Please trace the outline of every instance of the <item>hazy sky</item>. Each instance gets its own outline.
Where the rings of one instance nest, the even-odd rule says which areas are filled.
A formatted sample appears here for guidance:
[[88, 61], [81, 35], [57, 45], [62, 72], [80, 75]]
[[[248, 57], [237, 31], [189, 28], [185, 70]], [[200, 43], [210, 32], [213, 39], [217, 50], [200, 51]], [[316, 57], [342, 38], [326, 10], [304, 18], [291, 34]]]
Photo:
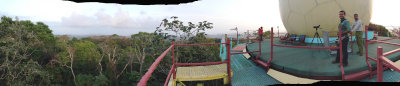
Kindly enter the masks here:
[[[123, 5], [115, 4], [93, 3], [77, 3], [59, 0], [0, 0], [0, 16], [5, 15], [13, 18], [17, 15], [20, 20], [31, 20], [34, 22], [41, 21], [47, 24], [53, 32], [54, 34], [59, 35], [65, 34], [74, 35], [108, 35], [115, 34], [128, 36], [136, 33], [140, 31], [147, 32], [153, 32], [162, 19], [172, 16], [178, 16], [178, 19], [187, 22], [200, 22], [205, 20], [214, 23], [214, 29], [207, 31], [208, 34], [214, 34], [237, 33], [228, 29], [238, 27], [240, 32], [243, 32], [247, 30], [256, 30], [259, 26], [268, 27], [274, 27], [279, 26], [282, 32], [284, 27], [281, 21], [279, 9], [279, 0], [202, 0], [191, 3], [176, 5]], [[396, 10], [400, 8], [400, 0], [373, 0], [373, 12], [371, 22], [387, 26], [400, 26], [400, 11]]]

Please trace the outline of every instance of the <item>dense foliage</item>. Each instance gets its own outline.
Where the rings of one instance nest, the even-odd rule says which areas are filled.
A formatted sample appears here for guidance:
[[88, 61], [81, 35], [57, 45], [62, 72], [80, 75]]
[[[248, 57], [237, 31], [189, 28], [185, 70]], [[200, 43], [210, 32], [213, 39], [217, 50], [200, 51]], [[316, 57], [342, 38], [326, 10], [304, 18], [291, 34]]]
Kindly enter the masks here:
[[[38, 22], [34, 23], [28, 20], [18, 20], [3, 16], [0, 23], [0, 86], [16, 85], [20, 86], [39, 85], [84, 86], [93, 86], [136, 85], [140, 79], [158, 56], [171, 45], [171, 42], [176, 40], [176, 43], [219, 43], [220, 39], [214, 39], [206, 38], [204, 31], [212, 28], [212, 23], [205, 21], [201, 22], [197, 25], [189, 22], [189, 25], [184, 25], [182, 21], [177, 20], [177, 17], [170, 17], [175, 20], [170, 22], [166, 19], [162, 20], [161, 24], [154, 33], [140, 32], [129, 37], [119, 36], [115, 34], [110, 36], [95, 36], [84, 38], [70, 38], [68, 35], [54, 36], [48, 26], [42, 22]], [[192, 62], [219, 61], [219, 45], [211, 46], [177, 47], [175, 51], [182, 62]], [[171, 54], [169, 53], [161, 63], [150, 79], [148, 85], [153, 86], [163, 85], [172, 64]], [[167, 35], [169, 30], [177, 33], [174, 35]]]

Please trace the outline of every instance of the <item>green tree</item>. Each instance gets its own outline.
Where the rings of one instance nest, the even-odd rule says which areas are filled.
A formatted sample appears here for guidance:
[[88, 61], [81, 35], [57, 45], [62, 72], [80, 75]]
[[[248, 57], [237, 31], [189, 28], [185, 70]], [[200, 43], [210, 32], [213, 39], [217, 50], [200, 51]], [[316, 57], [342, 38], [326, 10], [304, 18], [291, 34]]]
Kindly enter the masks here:
[[170, 31], [174, 32], [176, 37], [180, 37], [180, 39], [185, 40], [192, 36], [196, 36], [198, 33], [203, 32], [207, 29], [212, 29], [214, 24], [207, 21], [200, 22], [199, 21], [197, 25], [191, 22], [188, 22], [187, 25], [184, 25], [184, 22], [177, 19], [179, 18], [175, 16], [171, 16], [173, 17], [170, 17], [171, 21], [167, 19], [163, 19], [159, 26], [157, 27], [155, 32], [163, 33], [167, 33], [162, 31]]
[[93, 74], [97, 73], [97, 63], [99, 63], [101, 58], [100, 53], [98, 50], [99, 49], [95, 43], [85, 40], [80, 42], [74, 43], [74, 47], [76, 48], [75, 59], [74, 59], [76, 64], [75, 69], [79, 71], [76, 72], [80, 73], [87, 74]]
[[155, 35], [154, 35], [150, 33], [142, 32], [137, 33], [139, 34], [133, 34], [131, 37], [133, 42], [133, 46], [132, 46], [134, 50], [133, 50], [138, 63], [139, 63], [140, 67], [139, 68], [139, 73], [142, 73], [142, 67], [145, 60], [146, 54], [147, 53], [149, 52], [149, 48], [147, 47], [154, 46], [158, 46], [156, 45], [151, 45], [152, 39], [153, 39]]
[[41, 45], [42, 41], [40, 40], [38, 36], [28, 29], [33, 27], [21, 23], [18, 19], [15, 21], [8, 17], [1, 17], [0, 28], [1, 30], [5, 30], [0, 32], [1, 37], [0, 38], [0, 77], [0, 85], [50, 85], [52, 76], [47, 72], [43, 66], [39, 64], [35, 58], [32, 58], [32, 54], [38, 49], [34, 47]]

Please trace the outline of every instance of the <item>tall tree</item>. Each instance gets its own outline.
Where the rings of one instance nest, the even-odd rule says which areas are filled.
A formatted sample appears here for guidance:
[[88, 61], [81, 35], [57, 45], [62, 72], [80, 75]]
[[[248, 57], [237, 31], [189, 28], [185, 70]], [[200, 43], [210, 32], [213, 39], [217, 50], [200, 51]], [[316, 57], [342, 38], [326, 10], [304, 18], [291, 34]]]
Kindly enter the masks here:
[[[150, 33], [142, 32], [137, 33], [139, 34], [135, 34], [131, 35], [131, 38], [133, 42], [133, 46], [134, 50], [133, 49], [136, 58], [140, 66], [139, 69], [139, 73], [142, 73], [142, 70], [143, 66], [142, 68], [146, 55], [147, 51], [149, 50], [149, 46], [151, 46], [152, 39], [156, 36], [155, 35]], [[152, 46], [156, 46], [158, 45], [154, 45]]]
[[103, 42], [99, 44], [99, 46], [103, 55], [102, 56], [106, 57], [106, 60], [109, 61], [104, 63], [108, 64], [106, 66], [109, 73], [108, 75], [110, 76], [112, 81], [116, 83], [117, 83], [118, 78], [125, 72], [128, 63], [126, 63], [122, 70], [119, 70], [118, 67], [118, 63], [122, 61], [123, 60], [121, 55], [121, 51], [120, 47], [114, 37], [106, 37], [106, 38]]
[[36, 60], [32, 58], [32, 54], [36, 51], [35, 47], [43, 43], [33, 32], [27, 29], [32, 27], [21, 23], [17, 18], [14, 22], [11, 18], [3, 16], [0, 23], [0, 29], [5, 31], [0, 31], [0, 60], [0, 85], [49, 85], [51, 81], [50, 80], [51, 76]]
[[[198, 22], [198, 24], [197, 25], [191, 22], [188, 22], [187, 25], [184, 25], [184, 22], [177, 19], [179, 18], [175, 16], [171, 16], [173, 17], [170, 17], [171, 21], [167, 19], [163, 19], [159, 26], [157, 27], [155, 32], [164, 33], [168, 33], [162, 31], [170, 31], [174, 32], [176, 37], [178, 37], [183, 40], [187, 40], [188, 38], [192, 36], [196, 36], [198, 33], [203, 32], [207, 29], [212, 29], [214, 24], [207, 21]], [[174, 40], [178, 40], [177, 38]]]

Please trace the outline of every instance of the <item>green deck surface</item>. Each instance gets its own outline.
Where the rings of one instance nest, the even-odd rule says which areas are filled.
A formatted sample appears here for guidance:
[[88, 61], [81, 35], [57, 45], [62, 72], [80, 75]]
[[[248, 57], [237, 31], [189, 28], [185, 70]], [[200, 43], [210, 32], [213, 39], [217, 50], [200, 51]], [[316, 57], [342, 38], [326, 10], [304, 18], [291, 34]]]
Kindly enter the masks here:
[[[341, 76], [340, 67], [337, 66], [340, 64], [330, 64], [335, 59], [336, 55], [330, 55], [327, 49], [302, 49], [298, 48], [278, 47], [274, 47], [273, 59], [271, 64], [271, 68], [283, 70], [290, 73], [298, 74], [306, 76]], [[348, 63], [349, 62], [348, 66], [344, 68], [345, 74], [349, 74], [363, 71], [370, 69], [367, 65], [365, 56], [360, 56], [354, 53], [349, 53]], [[369, 56], [376, 59], [377, 46], [383, 46], [383, 52], [387, 52], [395, 49], [400, 48], [399, 46], [388, 45], [386, 44], [374, 43], [376, 44], [369, 44]], [[271, 57], [270, 50], [270, 40], [266, 40], [262, 41], [262, 51], [260, 59], [266, 61]], [[248, 51], [257, 51], [259, 46], [258, 47], [258, 43], [248, 44]], [[393, 61], [399, 60], [400, 56], [400, 52], [386, 57]], [[400, 43], [400, 39], [395, 39], [387, 41], [385, 42]], [[285, 45], [285, 44], [278, 41], [278, 39], [274, 39], [274, 44]], [[354, 52], [359, 51], [355, 42], [353, 46], [354, 48]], [[369, 62], [374, 66], [372, 68], [376, 69], [376, 64], [373, 60]], [[309, 44], [305, 46], [319, 46], [316, 44]], [[257, 53], [251, 53], [252, 57], [258, 55], [258, 51]], [[380, 37], [380, 40], [385, 38]], [[350, 45], [349, 43], [349, 47], [351, 47]], [[290, 45], [290, 43], [287, 44]]]
[[281, 83], [270, 76], [269, 76], [265, 70], [260, 67], [256, 66], [252, 61], [245, 58], [242, 54], [237, 54], [239, 55], [232, 55], [231, 58], [231, 66], [233, 73], [232, 82], [232, 86], [263, 86], [277, 84], [281, 84]]
[[[398, 82], [400, 79], [400, 73], [396, 71], [387, 70], [383, 72], [382, 77], [383, 75], [382, 79], [384, 79], [381, 81], [386, 82]], [[359, 81], [363, 82], [377, 82], [377, 76], [376, 74], [372, 76], [370, 80], [369, 77], [368, 77], [365, 78]]]

